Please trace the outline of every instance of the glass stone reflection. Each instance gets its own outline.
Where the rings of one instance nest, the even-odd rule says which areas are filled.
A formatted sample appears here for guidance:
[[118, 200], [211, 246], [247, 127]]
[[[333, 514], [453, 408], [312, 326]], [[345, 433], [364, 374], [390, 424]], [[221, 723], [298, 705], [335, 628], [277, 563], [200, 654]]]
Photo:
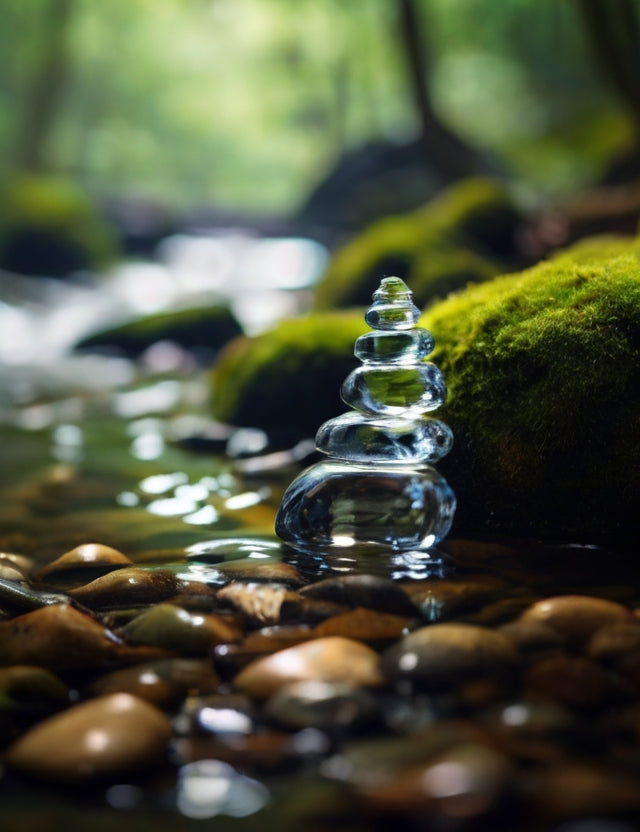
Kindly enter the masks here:
[[440, 370], [426, 359], [435, 345], [430, 332], [415, 326], [420, 314], [405, 283], [397, 277], [384, 278], [364, 319], [374, 330], [357, 339], [354, 353], [363, 363], [348, 376], [340, 390], [343, 400], [354, 409], [324, 423], [316, 434], [316, 447], [329, 458], [304, 470], [291, 484], [284, 495], [276, 519], [276, 532], [282, 540], [298, 549], [316, 554], [344, 548], [378, 547], [397, 552], [427, 550], [448, 534], [456, 507], [455, 495], [446, 481], [430, 464], [449, 452], [454, 437], [446, 424], [425, 414], [438, 408], [446, 400], [446, 388]]

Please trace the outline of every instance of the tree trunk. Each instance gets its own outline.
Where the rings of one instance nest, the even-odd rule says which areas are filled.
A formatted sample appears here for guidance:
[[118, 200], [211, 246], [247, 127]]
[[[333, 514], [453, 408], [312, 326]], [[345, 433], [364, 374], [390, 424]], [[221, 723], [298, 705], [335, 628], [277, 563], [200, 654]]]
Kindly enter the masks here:
[[17, 142], [14, 156], [16, 169], [29, 171], [40, 171], [47, 168], [47, 153], [50, 140], [69, 79], [70, 69], [70, 55], [68, 45], [68, 35], [74, 0], [49, 0], [43, 11], [42, 28], [42, 43], [39, 58], [25, 92], [20, 121], [17, 134]]
[[421, 30], [420, 23], [414, 0], [396, 0], [399, 35], [405, 57], [410, 86], [421, 127], [421, 137], [426, 153], [433, 165], [452, 178], [477, 173], [481, 166], [478, 154], [442, 124], [434, 110], [428, 84], [429, 70], [428, 46]]

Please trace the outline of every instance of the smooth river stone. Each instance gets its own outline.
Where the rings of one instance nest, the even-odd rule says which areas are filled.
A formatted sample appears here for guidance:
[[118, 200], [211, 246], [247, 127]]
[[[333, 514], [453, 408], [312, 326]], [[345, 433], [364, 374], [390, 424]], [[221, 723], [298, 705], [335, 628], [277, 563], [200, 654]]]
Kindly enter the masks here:
[[127, 643], [160, 647], [185, 655], [194, 656], [206, 656], [215, 645], [232, 641], [238, 641], [243, 634], [236, 621], [230, 616], [192, 613], [171, 604], [165, 603], [150, 607], [121, 628], [119, 632]]
[[117, 777], [128, 772], [141, 770], [155, 766], [164, 759], [166, 747], [172, 733], [169, 720], [161, 711], [143, 700], [125, 693], [116, 693], [91, 700], [77, 705], [38, 724], [13, 743], [6, 753], [5, 760], [8, 765], [32, 776], [51, 781], [73, 784], [93, 779]]
[[487, 677], [491, 679], [510, 677], [519, 662], [519, 655], [512, 642], [503, 634], [489, 629], [462, 623], [441, 623], [418, 629], [388, 649], [382, 656], [382, 670], [388, 678], [410, 680], [416, 687], [427, 690], [447, 688], [470, 679]]
[[382, 812], [420, 814], [421, 819], [432, 818], [436, 827], [448, 828], [448, 823], [458, 824], [463, 817], [465, 826], [480, 822], [488, 815], [496, 810], [508, 791], [513, 777], [513, 769], [507, 757], [497, 751], [486, 746], [467, 744], [453, 748], [423, 765], [410, 768], [400, 772], [388, 781], [376, 784], [362, 795], [370, 808]]
[[624, 606], [616, 602], [596, 597], [577, 595], [554, 596], [535, 603], [522, 613], [521, 620], [543, 623], [561, 634], [570, 646], [581, 647], [586, 644], [596, 631], [605, 626], [631, 619], [631, 614]]
[[112, 632], [89, 616], [66, 604], [55, 604], [0, 622], [0, 665], [31, 664], [57, 671], [62, 671], [100, 667], [106, 664], [129, 664], [164, 656], [166, 651], [145, 647], [131, 647], [125, 644]]
[[133, 567], [126, 567], [98, 578], [69, 592], [73, 598], [90, 609], [99, 610], [155, 603], [166, 600], [179, 592], [183, 585], [170, 570], [158, 569], [144, 569]]
[[315, 636], [343, 636], [361, 641], [370, 642], [381, 645], [395, 641], [407, 633], [411, 619], [401, 616], [378, 612], [368, 609], [358, 607], [328, 618], [314, 627], [313, 632]]
[[31, 665], [23, 664], [0, 668], [0, 699], [6, 699], [13, 702], [17, 707], [58, 709], [67, 705], [69, 701], [69, 691], [66, 685], [53, 673], [43, 668]]
[[298, 597], [297, 593], [277, 584], [271, 584], [234, 582], [220, 589], [217, 594], [218, 601], [227, 604], [256, 622], [265, 625], [278, 623], [282, 604], [287, 600], [295, 601]]
[[35, 576], [40, 580], [45, 579], [49, 582], [77, 578], [84, 581], [121, 568], [133, 565], [131, 560], [120, 551], [104, 544], [96, 543], [86, 543], [77, 546], [62, 555], [38, 571]]
[[95, 680], [90, 687], [91, 694], [95, 696], [123, 692], [128, 693], [162, 708], [173, 708], [187, 696], [201, 695], [215, 692], [220, 682], [208, 660], [173, 658], [159, 660], [113, 671]]
[[238, 690], [255, 699], [266, 699], [288, 683], [299, 681], [341, 682], [357, 686], [376, 686], [383, 682], [379, 667], [379, 656], [374, 650], [356, 641], [338, 636], [332, 636], [302, 643], [256, 660], [240, 671], [232, 683]]

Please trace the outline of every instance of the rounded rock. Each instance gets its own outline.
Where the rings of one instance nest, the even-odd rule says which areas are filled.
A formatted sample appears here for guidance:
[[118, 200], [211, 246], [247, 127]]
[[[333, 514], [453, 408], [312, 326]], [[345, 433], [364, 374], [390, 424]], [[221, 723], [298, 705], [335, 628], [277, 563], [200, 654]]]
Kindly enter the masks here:
[[379, 656], [372, 649], [356, 641], [338, 636], [332, 636], [305, 642], [256, 660], [240, 671], [234, 680], [234, 686], [242, 692], [256, 699], [266, 699], [291, 682], [306, 681], [343, 682], [357, 686], [372, 686], [381, 684], [382, 680], [379, 668]]
[[166, 716], [158, 709], [144, 701], [125, 693], [116, 693], [79, 704], [35, 726], [10, 746], [5, 758], [8, 765], [32, 776], [50, 781], [73, 784], [95, 779], [108, 778], [154, 766], [163, 758], [171, 732], [171, 726]]
[[486, 676], [508, 680], [518, 665], [519, 657], [514, 645], [505, 635], [489, 629], [462, 623], [441, 623], [422, 628], [412, 633], [386, 651], [382, 659], [382, 668], [385, 675], [394, 680], [408, 680], [420, 689], [434, 690], [451, 687], [474, 678]]
[[569, 645], [581, 647], [602, 627], [624, 621], [630, 617], [629, 611], [619, 603], [605, 599], [595, 597], [578, 595], [562, 595], [548, 598], [537, 602], [524, 611], [521, 617], [521, 621], [542, 623], [559, 633]]

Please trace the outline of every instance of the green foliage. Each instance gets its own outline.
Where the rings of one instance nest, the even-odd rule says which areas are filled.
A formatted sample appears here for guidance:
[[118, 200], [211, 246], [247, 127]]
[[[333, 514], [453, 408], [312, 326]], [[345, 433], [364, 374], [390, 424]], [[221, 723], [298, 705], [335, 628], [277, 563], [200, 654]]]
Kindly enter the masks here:
[[[44, 151], [46, 168], [71, 174], [96, 193], [143, 194], [183, 205], [210, 203], [274, 210], [292, 210], [345, 150], [372, 139], [404, 140], [415, 135], [417, 124], [396, 27], [395, 4], [384, 0], [297, 0], [176, 0], [96, 3], [92, 0], [73, 0], [69, 30], [61, 41], [68, 51], [63, 92]], [[510, 0], [492, 4], [477, 0], [415, 0], [424, 21], [431, 62], [429, 83], [440, 118], [470, 142], [504, 158], [515, 172], [546, 191], [572, 190], [597, 177], [613, 153], [627, 147], [634, 136], [628, 114], [608, 89], [589, 50], [576, 4]], [[25, 113], [43, 67], [41, 58], [53, 41], [52, 0], [5, 0], [0, 37], [4, 79], [0, 89], [0, 162], [8, 171], [18, 158]]]
[[234, 340], [223, 350], [212, 372], [213, 413], [218, 420], [241, 426], [255, 426], [291, 432], [299, 436], [314, 435], [320, 423], [346, 409], [339, 399], [339, 389], [345, 377], [358, 363], [353, 356], [353, 346], [357, 337], [367, 331], [362, 310], [337, 312], [284, 321], [270, 332], [254, 337], [242, 337]]
[[640, 446], [637, 429], [640, 413], [640, 241], [610, 237], [587, 240], [526, 271], [474, 286], [430, 308], [422, 321], [436, 336], [437, 346], [432, 358], [441, 368], [449, 387], [449, 401], [442, 415], [457, 436], [453, 452], [440, 465], [459, 496], [459, 523], [466, 527], [555, 536], [636, 536], [638, 531], [640, 483]]
[[382, 276], [389, 273], [401, 276], [413, 291], [416, 304], [423, 305], [437, 296], [442, 296], [471, 282], [489, 279], [514, 263], [514, 236], [520, 217], [506, 189], [491, 180], [478, 178], [463, 181], [449, 188], [425, 206], [408, 214], [378, 220], [336, 252], [316, 290], [316, 304], [319, 309], [368, 303]]

